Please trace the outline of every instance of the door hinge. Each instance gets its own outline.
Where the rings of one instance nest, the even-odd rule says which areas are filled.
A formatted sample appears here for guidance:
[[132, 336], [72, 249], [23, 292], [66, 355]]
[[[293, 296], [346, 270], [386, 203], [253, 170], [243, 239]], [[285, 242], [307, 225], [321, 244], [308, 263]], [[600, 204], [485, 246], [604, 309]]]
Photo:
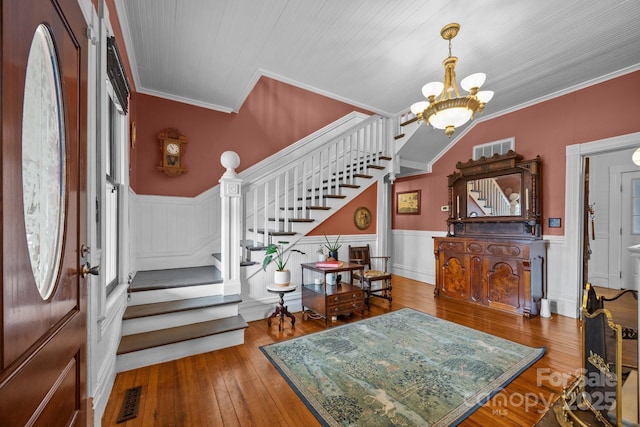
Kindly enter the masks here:
[[96, 198], [96, 203], [95, 201], [96, 207], [96, 223], [99, 224], [100, 222], [100, 202], [98, 198]]

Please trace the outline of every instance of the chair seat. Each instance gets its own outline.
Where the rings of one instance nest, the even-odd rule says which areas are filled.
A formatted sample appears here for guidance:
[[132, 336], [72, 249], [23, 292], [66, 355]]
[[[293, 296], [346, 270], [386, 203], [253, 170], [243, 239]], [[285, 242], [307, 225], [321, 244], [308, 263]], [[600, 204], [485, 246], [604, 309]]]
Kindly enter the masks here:
[[386, 276], [389, 274], [385, 272], [377, 270], [368, 270], [364, 272], [364, 277], [367, 278], [375, 277]]
[[392, 294], [391, 274], [387, 272], [388, 266], [387, 264], [390, 257], [386, 256], [371, 256], [368, 243], [366, 246], [349, 246], [349, 258], [350, 262], [357, 263], [363, 266], [363, 270], [353, 272], [352, 279], [358, 281], [365, 291], [365, 301], [369, 309], [371, 297], [377, 297], [385, 299], [389, 302], [391, 308]]

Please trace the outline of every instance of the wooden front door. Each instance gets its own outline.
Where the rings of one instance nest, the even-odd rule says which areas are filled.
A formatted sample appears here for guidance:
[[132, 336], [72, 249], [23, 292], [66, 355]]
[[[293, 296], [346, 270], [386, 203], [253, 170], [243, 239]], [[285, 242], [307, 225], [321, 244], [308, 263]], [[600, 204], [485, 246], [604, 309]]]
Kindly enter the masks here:
[[88, 53], [86, 23], [76, 0], [0, 0], [2, 5], [1, 48], [2, 61], [1, 82], [1, 217], [0, 372], [0, 426], [84, 426], [87, 422], [86, 374], [86, 279], [81, 277], [82, 258], [81, 247], [86, 240], [87, 57]]

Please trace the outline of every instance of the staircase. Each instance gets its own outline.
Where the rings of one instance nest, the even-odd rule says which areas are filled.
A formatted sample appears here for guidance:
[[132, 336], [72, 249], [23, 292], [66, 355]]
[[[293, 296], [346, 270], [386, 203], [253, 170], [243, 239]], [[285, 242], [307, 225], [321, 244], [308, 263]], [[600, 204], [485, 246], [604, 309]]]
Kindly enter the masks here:
[[498, 184], [495, 179], [491, 178], [483, 179], [468, 181], [467, 193], [479, 208], [481, 216], [507, 216], [512, 215], [511, 206], [509, 199]]
[[[273, 266], [264, 273], [261, 266], [267, 244], [283, 240], [289, 241], [288, 249], [294, 247], [296, 242], [359, 194], [392, 171], [392, 155], [398, 143], [390, 134], [399, 132], [400, 125], [389, 127], [390, 119], [373, 115], [314, 148], [312, 143], [303, 147], [287, 148], [285, 165], [282, 154], [268, 159], [238, 175], [226, 164], [227, 172], [221, 179], [221, 252], [214, 254], [208, 266], [137, 272], [131, 283], [128, 295], [128, 306], [123, 317], [122, 338], [117, 353], [118, 372], [243, 343], [247, 324], [240, 312], [242, 295], [252, 300], [257, 292], [263, 292], [264, 284], [273, 278]], [[239, 199], [224, 190], [225, 176], [241, 187]], [[225, 259], [238, 261], [226, 264]]]

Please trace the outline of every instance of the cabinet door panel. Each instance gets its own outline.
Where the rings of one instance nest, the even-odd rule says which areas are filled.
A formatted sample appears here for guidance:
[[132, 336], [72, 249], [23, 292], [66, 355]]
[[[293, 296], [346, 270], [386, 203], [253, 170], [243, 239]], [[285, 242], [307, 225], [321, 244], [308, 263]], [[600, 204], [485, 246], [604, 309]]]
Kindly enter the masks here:
[[463, 255], [458, 256], [454, 255], [446, 258], [442, 264], [441, 271], [442, 294], [447, 296], [467, 300], [469, 297], [469, 292], [468, 269], [464, 262], [465, 258]]
[[521, 291], [523, 288], [523, 270], [521, 261], [507, 258], [499, 258], [485, 257], [485, 274], [487, 285], [487, 303], [491, 306], [497, 306], [502, 309], [510, 310], [518, 312], [522, 311], [522, 298]]
[[470, 258], [470, 299], [474, 302], [478, 302], [483, 303], [484, 288], [485, 288], [484, 284], [483, 265], [481, 256], [474, 256]]

